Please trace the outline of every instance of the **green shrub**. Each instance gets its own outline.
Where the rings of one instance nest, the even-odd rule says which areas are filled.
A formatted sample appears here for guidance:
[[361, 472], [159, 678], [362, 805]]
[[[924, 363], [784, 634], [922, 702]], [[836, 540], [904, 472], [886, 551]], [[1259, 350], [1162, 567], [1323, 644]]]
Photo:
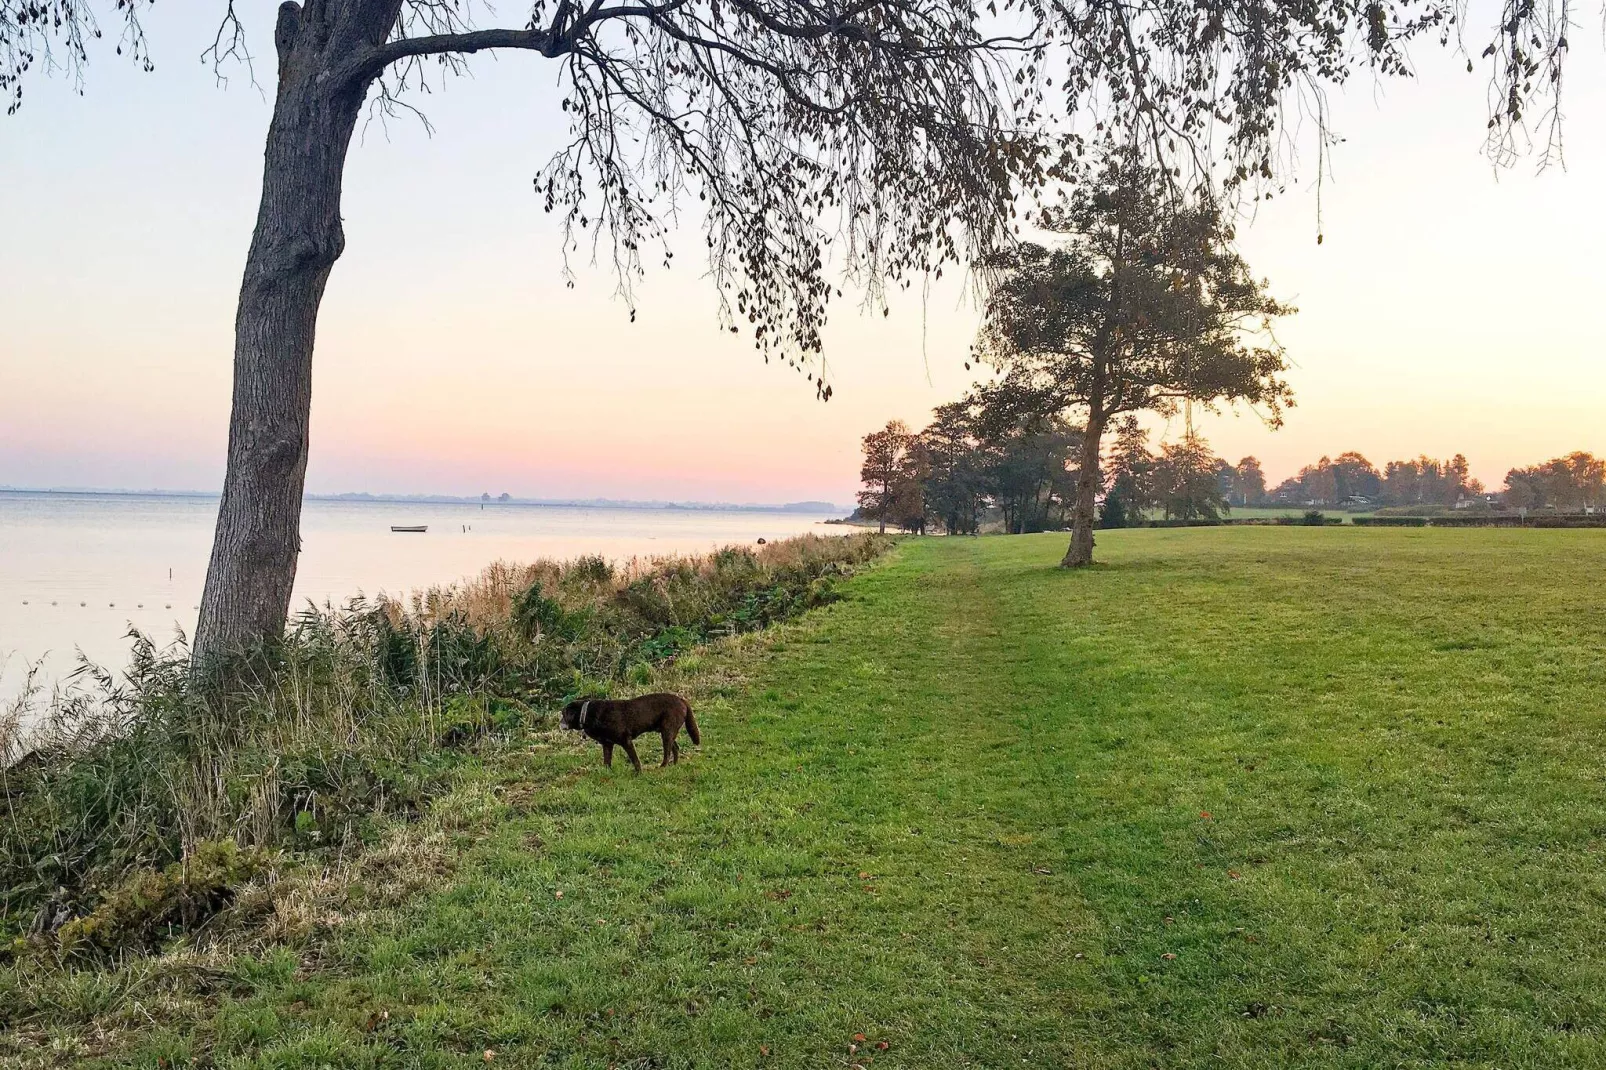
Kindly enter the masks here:
[[1595, 528], [1606, 527], [1606, 516], [1598, 515], [1558, 515], [1529, 517], [1524, 525], [1539, 528]]
[[176, 933], [188, 930], [212, 917], [232, 900], [237, 889], [265, 866], [265, 855], [256, 851], [242, 851], [232, 840], [202, 842], [184, 859], [160, 869], [137, 868], [101, 896], [92, 910], [63, 924], [55, 935], [55, 943], [63, 954], [108, 954], [131, 950], [151, 950]]

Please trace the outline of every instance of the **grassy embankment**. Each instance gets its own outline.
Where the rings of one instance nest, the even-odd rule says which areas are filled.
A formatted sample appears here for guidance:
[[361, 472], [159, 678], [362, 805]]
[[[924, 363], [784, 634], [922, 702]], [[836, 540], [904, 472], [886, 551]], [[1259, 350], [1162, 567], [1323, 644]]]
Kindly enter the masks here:
[[322, 938], [206, 965], [216, 981], [201, 995], [171, 996], [154, 980], [78, 981], [38, 1004], [35, 1027], [64, 1047], [102, 1028], [131, 1030], [119, 1061], [252, 1067], [373, 1066], [867, 1066], [1606, 1066], [1606, 810], [1604, 614], [1592, 582], [1606, 564], [1599, 532], [1344, 529], [1141, 530], [1100, 533], [1101, 567], [1077, 575], [1055, 571], [1063, 536], [911, 541], [889, 563], [849, 582], [850, 601], [699, 657], [665, 680], [696, 693], [706, 745], [687, 762], [637, 778], [542, 730], [489, 757], [429, 818], [464, 850], [435, 888], [330, 927]]

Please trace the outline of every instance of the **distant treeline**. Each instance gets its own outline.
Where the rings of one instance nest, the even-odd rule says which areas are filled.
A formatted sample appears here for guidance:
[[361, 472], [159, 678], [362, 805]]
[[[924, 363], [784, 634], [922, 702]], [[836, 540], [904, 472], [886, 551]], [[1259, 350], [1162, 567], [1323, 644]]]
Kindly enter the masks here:
[[[1261, 463], [1251, 455], [1233, 464], [1214, 454], [1204, 440], [1193, 433], [1153, 449], [1135, 418], [1120, 422], [1100, 464], [1099, 524], [1107, 528], [1145, 523], [1155, 513], [1172, 522], [1217, 520], [1234, 506], [1320, 508], [1428, 514], [1453, 510], [1586, 512], [1606, 503], [1606, 462], [1582, 451], [1509, 472], [1504, 487], [1492, 492], [1470, 474], [1467, 458], [1459, 453], [1444, 461], [1425, 456], [1387, 462], [1381, 470], [1356, 451], [1320, 459], [1269, 490]], [[1083, 429], [1060, 418], [1024, 414], [979, 392], [963, 401], [937, 407], [932, 423], [916, 433], [897, 420], [864, 437], [858, 517], [907, 531], [939, 530], [956, 534], [975, 533], [986, 525], [1011, 533], [1061, 529], [1071, 521]]]
[[[933, 423], [916, 433], [898, 420], [864, 437], [858, 517], [906, 531], [940, 530], [955, 534], [976, 533], [985, 523], [1012, 534], [1062, 529], [1071, 523], [1083, 429], [1058, 417], [1023, 413], [984, 394], [936, 408]], [[1175, 520], [1215, 519], [1228, 509], [1231, 483], [1224, 473], [1239, 471], [1217, 458], [1197, 435], [1149, 450], [1145, 433], [1134, 418], [1116, 424], [1112, 450], [1103, 465], [1099, 521], [1108, 527], [1140, 522], [1151, 508]]]
[[1606, 503], [1606, 462], [1580, 450], [1533, 466], [1509, 470], [1503, 487], [1493, 492], [1470, 475], [1466, 457], [1458, 453], [1445, 462], [1427, 456], [1388, 462], [1380, 470], [1359, 453], [1351, 451], [1306, 466], [1267, 493], [1258, 460], [1249, 456], [1233, 467], [1222, 463], [1223, 479], [1229, 482], [1231, 502], [1242, 505], [1303, 505], [1366, 508], [1478, 509], [1551, 510], [1559, 512], [1584, 512]]

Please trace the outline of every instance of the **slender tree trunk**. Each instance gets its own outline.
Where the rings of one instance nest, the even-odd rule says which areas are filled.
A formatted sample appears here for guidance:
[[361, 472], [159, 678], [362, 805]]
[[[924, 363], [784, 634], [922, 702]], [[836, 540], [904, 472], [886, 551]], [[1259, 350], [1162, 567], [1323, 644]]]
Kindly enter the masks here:
[[224, 659], [282, 637], [300, 550], [299, 525], [308, 452], [312, 359], [317, 315], [329, 273], [344, 247], [340, 205], [344, 165], [355, 122], [369, 83], [364, 79], [330, 77], [355, 50], [370, 44], [377, 30], [357, 24], [377, 17], [360, 3], [315, 5], [305, 19], [295, 3], [281, 5], [276, 40], [279, 51], [279, 86], [267, 140], [259, 215], [246, 262], [237, 311], [232, 405], [226, 474], [193, 650], [195, 673], [209, 673]]
[[1093, 562], [1094, 530], [1097, 494], [1100, 484], [1100, 444], [1105, 422], [1104, 414], [1094, 409], [1084, 431], [1079, 469], [1077, 475], [1071, 541], [1060, 567], [1071, 568], [1087, 566]]

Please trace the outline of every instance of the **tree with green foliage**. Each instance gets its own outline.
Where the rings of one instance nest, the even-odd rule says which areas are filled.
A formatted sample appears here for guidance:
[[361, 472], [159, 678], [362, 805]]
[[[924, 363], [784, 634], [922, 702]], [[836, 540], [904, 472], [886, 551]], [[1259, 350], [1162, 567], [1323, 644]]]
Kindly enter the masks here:
[[1451, 507], [1464, 497], [1483, 493], [1482, 484], [1470, 476], [1469, 464], [1464, 455], [1458, 453], [1448, 461], [1442, 461], [1423, 455], [1413, 460], [1388, 462], [1383, 472], [1380, 491], [1382, 499], [1388, 506], [1430, 506]]
[[1303, 467], [1298, 475], [1299, 482], [1303, 489], [1306, 500], [1316, 504], [1329, 505], [1336, 503], [1339, 497], [1339, 483], [1330, 458], [1324, 455], [1316, 464]]
[[1106, 470], [1108, 479], [1100, 521], [1104, 528], [1117, 528], [1141, 524], [1146, 511], [1154, 505], [1154, 456], [1148, 448], [1147, 435], [1135, 417], [1127, 416], [1116, 425], [1115, 442]]
[[1003, 515], [1005, 530], [1013, 535], [1063, 527], [1076, 491], [1076, 460], [1083, 440], [1081, 430], [1057, 413], [1042, 410], [1034, 393], [1023, 389], [1019, 378], [1006, 378], [974, 390], [969, 398], [974, 408], [983, 484], [990, 501]]
[[1058, 417], [1045, 420], [1023, 420], [1001, 429], [983, 441], [983, 473], [989, 497], [1002, 514], [1006, 531], [1015, 535], [1064, 527], [1076, 490], [1075, 460], [1082, 438], [1079, 430]]
[[981, 358], [1003, 370], [1006, 389], [1032, 411], [1045, 416], [1076, 413], [1083, 426], [1070, 544], [1061, 565], [1074, 568], [1091, 564], [1102, 437], [1112, 418], [1143, 412], [1173, 414], [1185, 400], [1211, 408], [1219, 403], [1258, 405], [1273, 427], [1293, 395], [1282, 377], [1286, 364], [1283, 349], [1271, 332], [1272, 321], [1294, 310], [1270, 297], [1231, 245], [1232, 232], [1218, 208], [1205, 200], [1176, 205], [1166, 176], [1127, 152], [1116, 152], [1099, 163], [1090, 182], [1075, 189], [1064, 206], [1046, 213], [1041, 224], [1064, 239], [1056, 249], [1028, 243], [1004, 260], [1005, 275], [989, 299], [977, 346]]
[[878, 522], [880, 532], [884, 533], [889, 520], [896, 523], [900, 512], [900, 498], [906, 510], [909, 491], [905, 484], [908, 473], [907, 457], [912, 439], [907, 427], [902, 421], [892, 420], [882, 430], [866, 434], [862, 441], [863, 461], [861, 467], [861, 481], [863, 488], [856, 494], [861, 515]]
[[924, 534], [928, 512], [927, 497], [927, 486], [930, 475], [930, 463], [924, 443], [919, 435], [909, 434], [906, 439], [893, 486], [888, 518], [906, 533]]
[[926, 501], [930, 514], [948, 534], [975, 534], [978, 530], [981, 512], [985, 505], [984, 484], [970, 403], [962, 401], [939, 405], [934, 411], [934, 420], [919, 434], [927, 460]]
[[1234, 503], [1243, 506], [1258, 505], [1265, 500], [1267, 492], [1264, 471], [1258, 459], [1251, 455], [1243, 458], [1233, 467], [1232, 482], [1232, 496]]
[[1188, 520], [1218, 520], [1230, 507], [1219, 476], [1220, 461], [1201, 437], [1191, 434], [1176, 442], [1162, 445], [1161, 453], [1154, 466], [1155, 496], [1167, 519]]
[[1375, 466], [1357, 451], [1345, 451], [1331, 462], [1336, 490], [1335, 501], [1341, 503], [1357, 496], [1375, 500], [1381, 496], [1382, 478]]
[[1505, 479], [1505, 500], [1508, 507], [1527, 510], [1550, 508], [1559, 511], [1586, 511], [1606, 505], [1606, 461], [1584, 451], [1577, 451], [1542, 464], [1511, 470]]

